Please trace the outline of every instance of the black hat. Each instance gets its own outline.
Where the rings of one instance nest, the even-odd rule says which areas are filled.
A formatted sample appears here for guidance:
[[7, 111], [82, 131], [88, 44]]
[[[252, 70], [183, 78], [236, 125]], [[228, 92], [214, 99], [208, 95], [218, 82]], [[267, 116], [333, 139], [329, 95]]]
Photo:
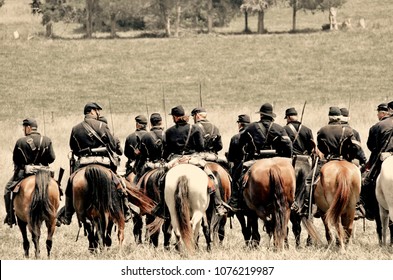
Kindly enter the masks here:
[[242, 114], [238, 116], [238, 118], [237, 122], [240, 123], [250, 123], [250, 118], [249, 116], [245, 114]]
[[348, 117], [349, 115], [349, 110], [348, 109], [344, 107], [345, 108], [340, 108], [341, 115], [345, 117]]
[[198, 108], [194, 108], [191, 112], [191, 116], [193, 116], [197, 114], [202, 112], [206, 112], [206, 111], [205, 109], [201, 107], [196, 107]]
[[337, 107], [331, 107], [329, 108], [329, 112], [328, 116], [341, 116], [341, 112], [339, 108]]
[[135, 120], [137, 123], [146, 125], [147, 123], [147, 118], [143, 115], [139, 115], [135, 117]]
[[25, 126], [30, 126], [32, 128], [37, 128], [38, 126], [36, 120], [31, 118], [26, 118], [28, 119], [24, 119], [22, 125]]
[[284, 120], [285, 119], [289, 116], [297, 116], [298, 114], [295, 108], [293, 107], [286, 109], [285, 114]]
[[180, 105], [177, 106], [171, 109], [171, 113], [168, 115], [178, 116], [178, 117], [186, 115], [185, 114], [184, 108]]
[[102, 110], [101, 106], [94, 102], [90, 102], [92, 103], [87, 103], [84, 108], [84, 114], [88, 114], [92, 109], [101, 110]]
[[378, 105], [377, 110], [378, 111], [388, 111], [388, 104], [386, 103], [382, 103]]
[[163, 120], [162, 119], [162, 118], [160, 114], [158, 113], [152, 113], [150, 117], [150, 122], [152, 123], [156, 123]]
[[267, 103], [263, 104], [258, 112], [255, 113], [259, 113], [273, 118], [277, 116], [275, 115], [277, 114], [273, 113], [273, 107], [270, 103]]
[[388, 103], [388, 109], [393, 109], [393, 101], [392, 101]]

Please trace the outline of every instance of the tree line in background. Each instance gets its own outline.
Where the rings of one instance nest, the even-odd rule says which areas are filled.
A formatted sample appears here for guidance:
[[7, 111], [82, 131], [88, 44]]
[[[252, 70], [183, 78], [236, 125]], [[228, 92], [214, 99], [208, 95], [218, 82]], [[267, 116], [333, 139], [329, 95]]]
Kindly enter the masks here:
[[[209, 33], [213, 32], [213, 28], [228, 25], [233, 18], [240, 13], [244, 13], [245, 23], [244, 32], [250, 32], [248, 24], [248, 15], [257, 13], [258, 19], [257, 34], [267, 33], [264, 23], [264, 15], [272, 6], [291, 7], [293, 11], [292, 16], [292, 31], [296, 31], [296, 13], [301, 10], [314, 12], [318, 10], [328, 10], [332, 7], [340, 8], [347, 0], [42, 0], [41, 7], [43, 18], [42, 22], [46, 29], [46, 35], [50, 37], [53, 33], [53, 22], [70, 22], [81, 23], [87, 38], [91, 38], [94, 31], [110, 32], [111, 37], [116, 37], [116, 31], [133, 29], [138, 30], [162, 30], [164, 35], [168, 37], [177, 37], [182, 29], [198, 29]], [[5, 0], [0, 0], [0, 5]]]

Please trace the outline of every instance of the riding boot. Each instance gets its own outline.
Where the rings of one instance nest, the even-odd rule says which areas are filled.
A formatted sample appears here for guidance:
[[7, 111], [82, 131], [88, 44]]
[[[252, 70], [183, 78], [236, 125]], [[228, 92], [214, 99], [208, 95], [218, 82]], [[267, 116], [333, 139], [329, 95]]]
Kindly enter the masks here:
[[151, 214], [158, 217], [165, 219], [166, 219], [170, 218], [166, 215], [165, 207], [166, 208], [164, 196], [165, 184], [165, 176], [164, 176], [159, 179], [159, 183], [158, 184], [159, 188], [160, 198], [157, 205], [156, 206], [153, 210]]
[[56, 225], [59, 226], [62, 224], [66, 225], [70, 225], [71, 223], [72, 217], [75, 212], [75, 210], [73, 206], [73, 200], [72, 195], [68, 196], [66, 191], [65, 204], [65, 206], [60, 209], [58, 214], [57, 221]]
[[131, 207], [131, 203], [129, 202], [127, 197], [127, 193], [124, 192], [123, 189], [118, 189], [119, 198], [120, 196], [122, 199], [123, 206], [123, 210], [125, 222], [128, 222], [132, 217]]
[[239, 204], [239, 187], [237, 182], [233, 181], [232, 183], [232, 187], [231, 196], [228, 202], [228, 204], [231, 208], [231, 211], [229, 211], [228, 216], [232, 216], [240, 209]]
[[12, 225], [16, 224], [16, 220], [15, 218], [14, 211], [12, 203], [11, 192], [6, 192], [4, 196], [6, 211], [7, 214], [6, 215], [4, 222], [4, 224], [8, 224], [11, 228], [12, 226]]

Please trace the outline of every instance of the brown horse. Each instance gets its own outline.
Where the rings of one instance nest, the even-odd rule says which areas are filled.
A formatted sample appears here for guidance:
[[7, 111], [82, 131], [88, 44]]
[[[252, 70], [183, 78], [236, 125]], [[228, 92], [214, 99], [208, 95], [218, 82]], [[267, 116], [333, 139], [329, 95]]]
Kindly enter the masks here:
[[[215, 162], [207, 162], [204, 168], [208, 168], [213, 173], [217, 180], [219, 190], [215, 191], [220, 191], [221, 197], [224, 202], [228, 202], [231, 195], [231, 178], [227, 170], [219, 164]], [[211, 233], [213, 233], [213, 242], [217, 241], [217, 235], [221, 244], [225, 236], [225, 227], [227, 220], [227, 215], [221, 216], [215, 215], [214, 198], [215, 197], [211, 197], [210, 201], [209, 206], [206, 212], [208, 223], [211, 229]], [[211, 178], [209, 178], [209, 183], [210, 185], [214, 184]], [[211, 196], [215, 196], [214, 192]]]
[[[93, 251], [101, 249], [105, 246], [111, 246], [111, 232], [115, 222], [118, 226], [118, 237], [120, 250], [122, 249], [122, 245], [124, 238], [124, 229], [125, 225], [123, 205], [121, 201], [121, 195], [118, 191], [120, 187], [120, 182], [115, 174], [109, 169], [103, 166], [92, 164], [77, 170], [71, 177], [69, 183], [72, 184], [74, 206], [80, 226], [83, 225], [84, 229], [87, 234], [89, 243], [89, 250]], [[126, 190], [128, 195], [128, 200], [140, 208], [142, 213], [144, 211], [150, 212], [154, 207], [154, 203], [143, 194], [130, 186], [127, 186]]]
[[[295, 172], [290, 159], [286, 158], [276, 157], [257, 160], [250, 168], [244, 178], [245, 188], [243, 193], [244, 199], [248, 207], [252, 211], [248, 218], [253, 232], [251, 241], [254, 246], [259, 244], [260, 238], [258, 231], [258, 217], [264, 221], [266, 231], [270, 238], [273, 237], [274, 246], [278, 249], [283, 249], [287, 236], [287, 228], [291, 212], [290, 208], [294, 200], [294, 194], [296, 185]], [[250, 241], [246, 240], [246, 244]]]
[[[156, 203], [164, 199], [161, 195], [159, 181], [163, 175], [166, 171], [165, 168], [157, 168], [148, 171], [141, 177], [135, 187], [152, 200]], [[133, 232], [135, 239], [138, 245], [142, 243], [142, 235], [143, 221], [142, 217], [146, 214], [146, 228], [148, 229], [149, 225], [153, 223], [156, 217], [148, 213], [141, 213], [139, 214], [135, 213], [133, 218], [134, 226]], [[164, 234], [164, 248], [169, 249], [172, 228], [170, 219], [165, 219], [162, 224], [162, 230]], [[146, 237], [149, 241], [154, 247], [158, 247], [159, 235], [159, 230], [151, 234], [147, 229]], [[133, 185], [133, 179], [134, 175], [131, 172], [127, 177], [128, 184]], [[166, 212], [169, 216], [169, 211], [166, 207]]]
[[35, 175], [29, 176], [22, 180], [19, 188], [17, 187], [14, 194], [15, 195], [13, 203], [18, 224], [22, 234], [23, 240], [23, 246], [25, 257], [29, 257], [29, 249], [30, 245], [27, 235], [27, 227], [31, 233], [33, 242], [35, 247], [35, 257], [38, 258], [40, 252], [39, 245], [39, 241], [41, 233], [41, 228], [42, 222], [45, 222], [47, 229], [47, 241], [46, 239], [47, 256], [50, 257], [52, 245], [52, 239], [56, 226], [56, 214], [59, 206], [60, 196], [59, 188], [57, 183], [52, 177], [51, 179], [50, 171], [44, 170], [39, 170]]
[[354, 164], [344, 160], [332, 160], [323, 165], [321, 169], [320, 179], [318, 181], [313, 195], [315, 203], [322, 214], [322, 218], [325, 228], [326, 238], [329, 244], [332, 244], [331, 226], [334, 226], [337, 232], [337, 243], [341, 246], [341, 250], [345, 250], [344, 245], [348, 243], [352, 233], [356, 204], [359, 199], [361, 183], [361, 176], [359, 168]]

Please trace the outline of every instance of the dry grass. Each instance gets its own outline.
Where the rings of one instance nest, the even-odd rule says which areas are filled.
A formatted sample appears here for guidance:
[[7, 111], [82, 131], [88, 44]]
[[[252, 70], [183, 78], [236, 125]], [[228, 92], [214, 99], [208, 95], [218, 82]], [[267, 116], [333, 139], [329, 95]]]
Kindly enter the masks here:
[[[274, 103], [278, 124], [284, 124], [283, 116], [286, 108], [294, 106], [300, 111], [303, 103], [308, 100], [303, 122], [315, 132], [327, 122], [328, 106], [351, 106], [351, 124], [360, 132], [367, 155], [366, 142], [369, 127], [376, 122], [375, 108], [377, 104], [391, 99], [393, 54], [392, 25], [391, 11], [393, 7], [390, 0], [351, 0], [339, 12], [339, 22], [350, 16], [354, 22], [362, 17], [366, 18], [367, 28], [363, 30], [355, 26], [352, 31], [320, 32], [320, 25], [327, 22], [327, 14], [298, 14], [298, 26], [302, 33], [288, 34], [291, 27], [290, 10], [274, 9], [266, 14], [266, 26], [271, 33], [267, 35], [236, 35], [243, 29], [243, 19], [236, 20], [228, 27], [212, 35], [185, 34], [181, 39], [138, 39], [134, 37], [112, 40], [101, 39], [93, 40], [63, 39], [48, 40], [40, 36], [43, 30], [39, 18], [31, 16], [25, 6], [30, 0], [7, 1], [0, 11], [0, 63], [2, 67], [0, 78], [0, 101], [2, 105], [0, 120], [2, 131], [0, 135], [0, 169], [2, 173], [0, 180], [0, 193], [11, 175], [12, 167], [12, 151], [15, 141], [22, 136], [21, 120], [29, 115], [39, 121], [39, 129], [52, 138], [57, 156], [54, 166], [56, 170], [61, 166], [67, 169], [68, 140], [72, 126], [82, 119], [82, 109], [85, 103], [93, 100], [103, 104], [106, 117], [112, 117], [115, 134], [124, 143], [126, 136], [134, 130], [134, 116], [146, 112], [146, 99], [149, 113], [156, 111], [167, 115], [166, 127], [172, 124], [167, 114], [172, 106], [181, 104], [189, 111], [199, 104], [199, 86], [202, 86], [203, 104], [208, 111], [209, 119], [219, 127], [227, 150], [230, 137], [236, 133], [236, 116], [246, 112], [256, 121], [256, 112], [263, 102]], [[79, 241], [75, 243], [78, 228], [75, 221], [71, 226], [58, 228], [54, 238], [53, 259], [70, 259], [239, 259], [308, 260], [355, 259], [380, 260], [393, 258], [391, 249], [378, 246], [374, 223], [366, 222], [365, 232], [360, 221], [356, 222], [357, 229], [356, 236], [345, 255], [332, 248], [327, 249], [325, 245], [295, 250], [292, 234], [290, 241], [290, 249], [280, 253], [267, 248], [265, 241], [257, 251], [244, 248], [239, 224], [235, 221], [232, 229], [227, 228], [227, 236], [223, 245], [215, 247], [212, 253], [207, 253], [201, 240], [201, 249], [193, 256], [180, 255], [172, 250], [167, 252], [160, 248], [154, 249], [147, 245], [136, 246], [132, 236], [132, 224], [127, 224], [124, 251], [119, 255], [116, 238], [111, 249], [97, 256], [87, 253], [87, 239], [80, 233]], [[18, 229], [0, 226], [0, 234], [3, 241], [0, 246], [0, 259], [23, 259], [21, 237]], [[55, 25], [55, 33], [63, 38], [75, 37], [72, 25]], [[12, 34], [17, 29], [22, 37], [14, 41]], [[251, 17], [250, 27], [256, 26], [255, 18]], [[0, 206], [0, 216], [5, 217], [4, 208]], [[319, 234], [324, 235], [322, 227], [318, 221]], [[165, 113], [162, 98], [165, 92]], [[33, 39], [27, 41], [28, 35], [34, 35]], [[67, 178], [63, 178], [63, 189]], [[121, 34], [124, 38], [130, 34]]]

